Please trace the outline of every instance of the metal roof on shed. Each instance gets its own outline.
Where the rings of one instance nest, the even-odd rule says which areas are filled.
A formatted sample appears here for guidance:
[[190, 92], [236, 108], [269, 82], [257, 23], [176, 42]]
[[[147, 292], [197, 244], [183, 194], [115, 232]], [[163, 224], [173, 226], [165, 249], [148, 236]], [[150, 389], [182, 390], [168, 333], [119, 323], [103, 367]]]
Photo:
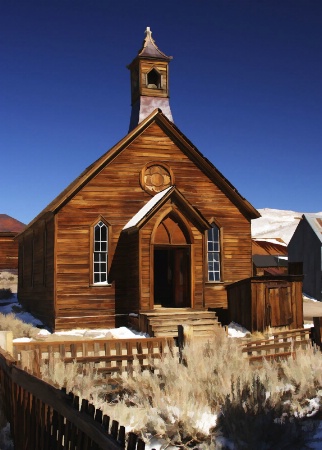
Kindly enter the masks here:
[[305, 218], [321, 242], [322, 244], [322, 215], [320, 214], [303, 214], [303, 218]]

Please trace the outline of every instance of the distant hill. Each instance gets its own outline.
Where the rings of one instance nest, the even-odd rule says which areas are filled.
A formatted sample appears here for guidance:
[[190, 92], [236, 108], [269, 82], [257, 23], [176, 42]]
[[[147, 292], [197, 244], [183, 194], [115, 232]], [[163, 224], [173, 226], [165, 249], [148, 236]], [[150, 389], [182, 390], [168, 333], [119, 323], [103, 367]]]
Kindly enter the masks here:
[[[258, 209], [262, 217], [252, 220], [252, 238], [262, 238], [266, 240], [273, 240], [271, 241], [282, 240], [287, 246], [303, 214], [302, 212], [264, 208], [265, 209]], [[322, 212], [317, 214], [322, 214]]]

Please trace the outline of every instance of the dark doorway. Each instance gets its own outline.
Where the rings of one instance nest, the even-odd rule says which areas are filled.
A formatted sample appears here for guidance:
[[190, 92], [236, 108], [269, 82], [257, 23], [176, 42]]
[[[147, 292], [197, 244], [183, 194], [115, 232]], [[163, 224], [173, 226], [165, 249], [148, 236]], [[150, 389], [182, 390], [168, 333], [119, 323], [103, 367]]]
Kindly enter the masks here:
[[190, 247], [172, 247], [155, 248], [154, 253], [154, 304], [163, 306], [164, 307], [191, 307], [190, 290]]

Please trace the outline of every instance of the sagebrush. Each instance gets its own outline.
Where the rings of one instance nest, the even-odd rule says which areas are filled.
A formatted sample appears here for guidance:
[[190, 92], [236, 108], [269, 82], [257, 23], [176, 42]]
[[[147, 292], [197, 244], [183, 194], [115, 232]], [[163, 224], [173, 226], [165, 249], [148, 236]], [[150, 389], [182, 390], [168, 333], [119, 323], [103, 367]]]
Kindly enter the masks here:
[[[236, 449], [256, 449], [285, 448], [292, 443], [294, 449], [305, 441], [301, 419], [319, 410], [322, 391], [322, 354], [312, 347], [296, 351], [296, 357], [279, 363], [263, 361], [261, 367], [252, 367], [242, 355], [239, 342], [228, 338], [223, 330], [218, 328], [212, 339], [202, 343], [193, 341], [184, 348], [180, 364], [178, 349], [169, 350], [160, 360], [154, 363], [153, 370], [140, 371], [140, 366], [136, 365], [132, 373], [115, 378], [112, 384], [93, 387], [93, 373], [89, 377], [88, 382], [74, 383], [75, 375], [69, 380], [74, 392], [82, 398], [91, 399], [97, 408], [126, 426], [127, 431], [132, 430], [140, 434], [145, 440], [155, 436], [183, 448], [194, 446], [201, 448], [217, 448], [216, 439], [219, 434], [223, 435], [236, 445]], [[47, 379], [53, 377], [48, 368]], [[61, 365], [59, 371], [65, 370]], [[51, 370], [55, 373], [54, 365]], [[220, 448], [225, 448], [221, 443]]]
[[0, 313], [0, 331], [12, 331], [13, 334], [13, 338], [26, 337], [35, 338], [39, 332], [39, 329], [30, 324], [23, 321], [16, 317], [15, 313], [4, 314]]

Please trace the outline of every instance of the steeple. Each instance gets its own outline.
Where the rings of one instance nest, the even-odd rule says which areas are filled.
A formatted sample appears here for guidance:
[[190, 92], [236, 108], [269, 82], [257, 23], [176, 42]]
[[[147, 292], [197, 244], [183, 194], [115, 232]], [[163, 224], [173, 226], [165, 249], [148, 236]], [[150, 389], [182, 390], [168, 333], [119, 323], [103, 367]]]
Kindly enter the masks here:
[[142, 46], [134, 60], [127, 66], [131, 73], [131, 103], [132, 107], [129, 132], [135, 127], [156, 108], [160, 108], [169, 120], [173, 121], [169, 103], [169, 70], [168, 65], [172, 58], [166, 55], [158, 48], [153, 39], [150, 27], [146, 27], [145, 36]]

